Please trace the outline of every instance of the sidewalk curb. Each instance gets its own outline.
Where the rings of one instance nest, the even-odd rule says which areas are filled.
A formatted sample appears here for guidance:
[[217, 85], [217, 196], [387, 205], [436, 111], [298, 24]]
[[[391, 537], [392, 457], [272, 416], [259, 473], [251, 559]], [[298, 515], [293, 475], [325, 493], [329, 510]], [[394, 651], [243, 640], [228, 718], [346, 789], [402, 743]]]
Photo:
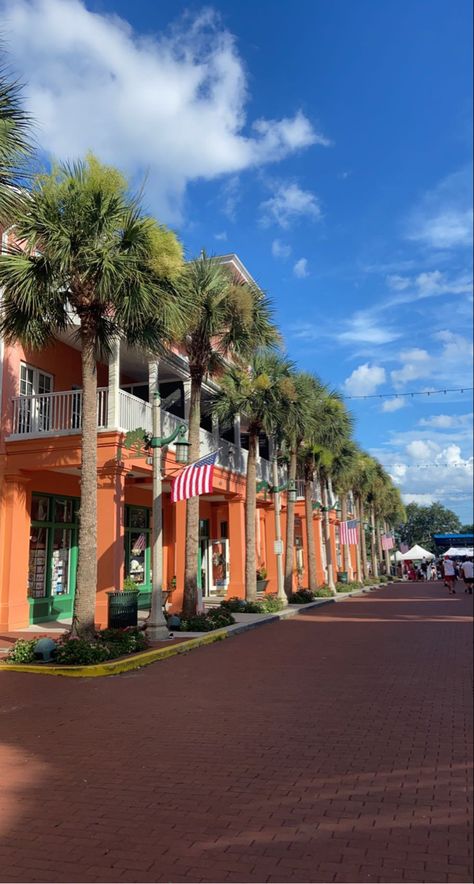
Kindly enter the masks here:
[[68, 667], [46, 664], [10, 664], [0, 662], [0, 672], [18, 672], [51, 676], [79, 678], [90, 678], [111, 676], [134, 670], [177, 655], [186, 653], [199, 647], [212, 644], [265, 625], [294, 617], [302, 611], [310, 610], [328, 604], [337, 603], [351, 597], [359, 596], [390, 585], [390, 582], [351, 591], [347, 593], [340, 593], [335, 596], [319, 598], [309, 604], [289, 606], [281, 611], [269, 614], [260, 620], [247, 623], [238, 623], [177, 644], [141, 652], [132, 656], [98, 664]]

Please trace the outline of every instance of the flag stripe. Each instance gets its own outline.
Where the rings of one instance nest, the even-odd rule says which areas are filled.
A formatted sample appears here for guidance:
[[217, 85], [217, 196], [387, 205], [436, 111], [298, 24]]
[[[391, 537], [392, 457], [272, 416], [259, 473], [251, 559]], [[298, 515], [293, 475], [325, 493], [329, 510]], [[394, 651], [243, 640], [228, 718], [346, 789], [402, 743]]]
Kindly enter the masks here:
[[174, 480], [172, 485], [171, 498], [173, 503], [193, 497], [212, 492], [213, 484], [214, 465], [219, 452], [215, 451], [183, 469]]

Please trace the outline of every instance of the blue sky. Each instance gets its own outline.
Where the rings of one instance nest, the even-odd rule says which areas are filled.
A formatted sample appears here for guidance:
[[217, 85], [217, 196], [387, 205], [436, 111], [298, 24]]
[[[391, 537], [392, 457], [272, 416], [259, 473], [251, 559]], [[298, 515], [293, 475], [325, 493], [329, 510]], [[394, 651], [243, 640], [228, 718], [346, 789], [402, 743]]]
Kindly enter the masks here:
[[[286, 2], [222, 0], [212, 5], [115, 0], [18, 0], [13, 4], [0, 0], [13, 65], [27, 84], [26, 99], [38, 122], [38, 140], [46, 152], [68, 158], [92, 148], [105, 160], [123, 167], [136, 181], [146, 172], [148, 209], [177, 230], [190, 257], [203, 247], [214, 253], [236, 252], [258, 282], [271, 294], [289, 353], [297, 362], [349, 396], [472, 386], [471, 32], [470, 0], [357, 0], [298, 0]], [[438, 498], [468, 521], [472, 520], [472, 400], [469, 394], [434, 395], [429, 397], [352, 400], [358, 442], [378, 456], [398, 481], [406, 499], [426, 503]]]

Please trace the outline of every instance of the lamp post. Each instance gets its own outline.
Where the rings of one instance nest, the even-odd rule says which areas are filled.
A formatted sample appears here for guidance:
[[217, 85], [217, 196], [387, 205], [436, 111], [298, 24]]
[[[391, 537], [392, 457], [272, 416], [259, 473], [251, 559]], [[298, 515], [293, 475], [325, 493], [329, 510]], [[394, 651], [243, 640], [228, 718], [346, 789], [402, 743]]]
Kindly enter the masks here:
[[169, 634], [163, 609], [163, 596], [162, 585], [163, 581], [162, 524], [162, 487], [161, 464], [161, 449], [177, 439], [176, 448], [176, 461], [183, 464], [188, 462], [188, 443], [185, 439], [187, 428], [185, 424], [181, 425], [167, 437], [160, 437], [161, 427], [161, 418], [160, 397], [159, 390], [154, 391], [152, 405], [152, 437], [148, 445], [152, 452], [153, 482], [153, 506], [152, 511], [153, 517], [152, 540], [152, 589], [150, 611], [146, 624], [147, 634], [151, 641], [163, 641], [168, 639]]

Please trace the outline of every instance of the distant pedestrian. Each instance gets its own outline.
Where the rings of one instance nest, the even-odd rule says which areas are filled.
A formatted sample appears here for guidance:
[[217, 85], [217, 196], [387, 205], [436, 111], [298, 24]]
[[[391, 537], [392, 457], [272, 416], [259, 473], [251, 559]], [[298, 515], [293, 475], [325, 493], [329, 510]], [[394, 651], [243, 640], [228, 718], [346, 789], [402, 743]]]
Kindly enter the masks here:
[[455, 591], [456, 574], [454, 561], [447, 555], [444, 559], [444, 582], [448, 589], [450, 594], [455, 594], [456, 590]]
[[420, 567], [421, 570], [423, 575], [423, 579], [427, 580], [428, 568], [428, 563], [425, 557], [423, 557]]
[[434, 581], [437, 579], [437, 568], [435, 563], [433, 562], [430, 567], [430, 579]]
[[474, 580], [474, 565], [472, 559], [468, 559], [462, 564], [461, 569], [465, 585], [465, 591], [472, 595], [473, 586]]

